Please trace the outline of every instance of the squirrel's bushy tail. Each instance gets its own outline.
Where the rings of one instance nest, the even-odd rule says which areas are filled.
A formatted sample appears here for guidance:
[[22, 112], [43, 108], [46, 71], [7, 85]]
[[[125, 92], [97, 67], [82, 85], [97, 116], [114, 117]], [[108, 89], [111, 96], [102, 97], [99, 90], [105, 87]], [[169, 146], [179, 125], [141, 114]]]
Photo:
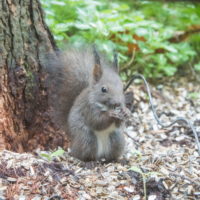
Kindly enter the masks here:
[[58, 128], [62, 129], [67, 132], [67, 118], [74, 101], [84, 88], [88, 86], [91, 69], [90, 69], [94, 64], [94, 59], [90, 48], [86, 48], [81, 50], [78, 50], [73, 48], [69, 48], [68, 50], [63, 52], [61, 51], [53, 52], [46, 55], [44, 59], [45, 73], [47, 72], [46, 85], [48, 92], [48, 103], [50, 107], [51, 111], [51, 116], [53, 121]]

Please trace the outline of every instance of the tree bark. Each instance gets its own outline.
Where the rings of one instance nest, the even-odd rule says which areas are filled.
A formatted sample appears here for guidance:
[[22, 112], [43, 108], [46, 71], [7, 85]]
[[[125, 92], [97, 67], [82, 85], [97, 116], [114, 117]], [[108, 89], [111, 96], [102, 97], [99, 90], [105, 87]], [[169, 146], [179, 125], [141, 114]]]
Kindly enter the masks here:
[[38, 147], [46, 148], [50, 147], [52, 148], [58, 145], [63, 146], [59, 141], [64, 140], [58, 136], [55, 142], [54, 129], [48, 114], [47, 94], [44, 82], [44, 78], [42, 59], [46, 53], [55, 49], [56, 47], [54, 40], [49, 30], [44, 21], [43, 12], [40, 4], [38, 0], [1, 0], [0, 3], [0, 149], [5, 149], [13, 150], [18, 152], [31, 150]]

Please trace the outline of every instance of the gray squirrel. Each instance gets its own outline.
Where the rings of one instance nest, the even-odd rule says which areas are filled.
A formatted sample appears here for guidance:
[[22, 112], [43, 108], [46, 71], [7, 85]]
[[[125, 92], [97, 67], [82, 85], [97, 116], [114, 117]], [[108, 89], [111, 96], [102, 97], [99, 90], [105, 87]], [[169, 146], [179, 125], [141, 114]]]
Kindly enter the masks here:
[[71, 155], [83, 161], [97, 161], [103, 159], [107, 161], [117, 160], [122, 155], [125, 145], [124, 132], [123, 134], [124, 123], [122, 119], [110, 115], [110, 112], [116, 109], [123, 109], [125, 106], [125, 97], [123, 91], [123, 84], [118, 73], [118, 63], [116, 54], [114, 54], [114, 62], [112, 63], [107, 62], [104, 57], [97, 52], [96, 48], [84, 48], [80, 50], [72, 48], [64, 52], [60, 52], [50, 58], [48, 69], [51, 69], [50, 78], [53, 83], [53, 91], [50, 92], [55, 95], [51, 95], [51, 103], [53, 106], [53, 113], [56, 123], [59, 122], [59, 126], [70, 136], [71, 144]]

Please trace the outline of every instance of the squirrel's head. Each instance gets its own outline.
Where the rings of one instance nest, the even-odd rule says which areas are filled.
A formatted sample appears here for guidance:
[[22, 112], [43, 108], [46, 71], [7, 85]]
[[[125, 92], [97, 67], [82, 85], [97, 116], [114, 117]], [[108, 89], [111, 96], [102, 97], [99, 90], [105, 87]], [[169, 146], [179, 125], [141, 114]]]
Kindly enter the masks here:
[[95, 48], [94, 47], [93, 53], [94, 51], [94, 66], [93, 70], [91, 87], [90, 95], [90, 99], [94, 104], [95, 102], [95, 106], [103, 112], [111, 109], [120, 108], [124, 106], [125, 104], [125, 99], [123, 91], [123, 84], [119, 76], [118, 71], [118, 66], [117, 55], [118, 54], [114, 53], [114, 59], [113, 64], [110, 65], [112, 66], [108, 66], [108, 64], [102, 63], [98, 54]]

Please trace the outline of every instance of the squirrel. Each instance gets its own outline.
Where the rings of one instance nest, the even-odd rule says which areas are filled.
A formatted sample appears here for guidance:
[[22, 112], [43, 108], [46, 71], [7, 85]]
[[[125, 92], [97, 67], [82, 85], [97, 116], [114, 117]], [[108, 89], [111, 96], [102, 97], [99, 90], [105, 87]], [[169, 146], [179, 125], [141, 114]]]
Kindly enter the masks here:
[[56, 122], [60, 121], [59, 126], [70, 136], [71, 142], [70, 148], [71, 150], [71, 155], [83, 161], [98, 161], [103, 159], [107, 162], [117, 160], [122, 155], [125, 144], [124, 134], [123, 133], [124, 123], [122, 119], [110, 115], [110, 112], [116, 109], [123, 109], [125, 106], [125, 96], [123, 90], [123, 84], [118, 73], [118, 67], [117, 54], [114, 52], [114, 59], [113, 63], [108, 63], [103, 56], [99, 54], [95, 47], [91, 48], [85, 48], [82, 50], [72, 48], [64, 52], [60, 52], [50, 58], [48, 69], [51, 69], [50, 78], [54, 83], [52, 84], [54, 89], [51, 101], [54, 105], [54, 111], [53, 111]]

